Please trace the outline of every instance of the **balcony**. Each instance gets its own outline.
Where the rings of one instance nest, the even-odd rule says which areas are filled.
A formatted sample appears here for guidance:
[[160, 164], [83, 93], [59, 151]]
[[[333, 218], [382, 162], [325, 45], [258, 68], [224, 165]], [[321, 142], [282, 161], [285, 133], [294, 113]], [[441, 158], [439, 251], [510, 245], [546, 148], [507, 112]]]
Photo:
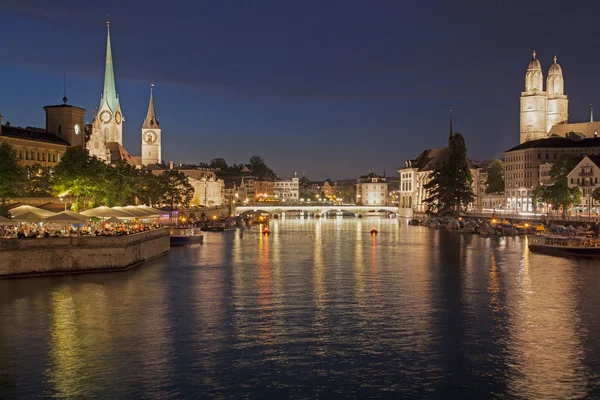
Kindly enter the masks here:
[[592, 176], [595, 174], [592, 172], [581, 172], [577, 175], [579, 176], [586, 177]]

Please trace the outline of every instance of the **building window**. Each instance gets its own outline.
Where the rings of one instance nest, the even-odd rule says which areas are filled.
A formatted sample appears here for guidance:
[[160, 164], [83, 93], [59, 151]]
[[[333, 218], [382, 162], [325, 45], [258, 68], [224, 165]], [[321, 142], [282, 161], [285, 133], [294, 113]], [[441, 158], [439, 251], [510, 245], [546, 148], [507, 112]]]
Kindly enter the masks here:
[[62, 134], [62, 125], [59, 124], [58, 127], [58, 134]]

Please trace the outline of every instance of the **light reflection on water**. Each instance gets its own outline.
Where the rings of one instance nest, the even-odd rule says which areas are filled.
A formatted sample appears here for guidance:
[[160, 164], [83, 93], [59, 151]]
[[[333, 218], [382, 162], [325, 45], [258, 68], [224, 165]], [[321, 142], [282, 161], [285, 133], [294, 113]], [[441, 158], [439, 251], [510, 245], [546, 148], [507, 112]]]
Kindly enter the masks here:
[[[600, 396], [600, 343], [600, 267], [594, 263], [531, 254], [526, 249], [526, 238], [485, 238], [407, 226], [405, 220], [339, 219], [322, 220], [272, 220], [270, 236], [262, 235], [260, 228], [206, 235], [205, 245], [173, 249], [171, 255], [126, 273], [71, 276], [0, 281], [0, 398], [62, 397], [165, 398], [196, 397], [239, 398], [289, 397], [294, 398], [367, 397], [575, 398]], [[369, 233], [373, 226], [380, 231], [376, 236]]]

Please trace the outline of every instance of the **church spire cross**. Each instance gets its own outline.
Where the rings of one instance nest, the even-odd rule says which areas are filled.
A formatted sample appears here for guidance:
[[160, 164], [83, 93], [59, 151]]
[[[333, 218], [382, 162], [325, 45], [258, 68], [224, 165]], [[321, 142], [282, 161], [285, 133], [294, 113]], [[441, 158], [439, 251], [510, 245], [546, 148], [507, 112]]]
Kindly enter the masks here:
[[557, 61], [557, 57], [555, 54], [554, 58], [554, 62], [556, 65]]
[[153, 90], [154, 84], [151, 84], [150, 89], [150, 98], [149, 105], [146, 118], [144, 119], [143, 129], [147, 129], [160, 128], [160, 125], [156, 115], [153, 99]]
[[117, 111], [118, 105], [118, 98], [117, 98], [115, 81], [112, 57], [112, 53], [110, 35], [110, 24], [107, 20], [107, 33], [106, 56], [104, 87], [102, 101], [107, 104], [109, 108], [113, 113]]
[[537, 55], [536, 51], [534, 50], [532, 54], [534, 59], [536, 59], [536, 55]]

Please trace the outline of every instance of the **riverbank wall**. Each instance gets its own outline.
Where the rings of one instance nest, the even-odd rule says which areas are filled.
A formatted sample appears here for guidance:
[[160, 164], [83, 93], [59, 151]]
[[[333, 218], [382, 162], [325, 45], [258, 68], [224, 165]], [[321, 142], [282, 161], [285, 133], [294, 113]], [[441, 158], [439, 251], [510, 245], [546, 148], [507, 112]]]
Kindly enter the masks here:
[[123, 236], [91, 236], [56, 238], [14, 239], [0, 239], [0, 278], [5, 278], [78, 273], [116, 271], [120, 271], [128, 269], [170, 252], [170, 240], [169, 229], [162, 228], [155, 230]]

